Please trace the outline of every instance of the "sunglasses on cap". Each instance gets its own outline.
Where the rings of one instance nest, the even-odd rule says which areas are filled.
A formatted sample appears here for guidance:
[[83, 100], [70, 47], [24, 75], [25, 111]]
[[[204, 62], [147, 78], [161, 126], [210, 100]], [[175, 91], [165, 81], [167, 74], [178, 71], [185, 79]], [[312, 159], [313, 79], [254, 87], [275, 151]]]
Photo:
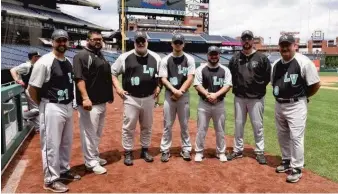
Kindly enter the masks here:
[[143, 44], [147, 41], [143, 38], [139, 38], [134, 41], [138, 44], [143, 43]]
[[218, 52], [214, 51], [211, 52], [207, 55], [212, 56], [218, 56], [220, 54]]
[[55, 42], [59, 43], [63, 42], [67, 42], [69, 40], [65, 38], [58, 38], [60, 39], [56, 39]]
[[175, 45], [182, 45], [184, 43], [182, 41], [178, 40], [177, 40], [172, 43]]
[[243, 40], [241, 41], [252, 40], [253, 40], [253, 37], [249, 36], [244, 36], [240, 38]]

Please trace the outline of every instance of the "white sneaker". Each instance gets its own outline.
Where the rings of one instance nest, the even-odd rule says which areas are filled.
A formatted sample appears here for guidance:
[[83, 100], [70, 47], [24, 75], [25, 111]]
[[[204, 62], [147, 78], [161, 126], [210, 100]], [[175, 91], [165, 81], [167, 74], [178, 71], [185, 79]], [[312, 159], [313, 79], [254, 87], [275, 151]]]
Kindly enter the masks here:
[[227, 158], [225, 154], [224, 153], [222, 154], [217, 154], [216, 157], [222, 162], [226, 162], [227, 160]]
[[100, 175], [101, 174], [105, 174], [107, 171], [105, 168], [100, 165], [97, 165], [91, 169], [94, 173]]
[[102, 167], [103, 166], [107, 164], [107, 160], [100, 158], [99, 159], [99, 163]]
[[196, 153], [195, 158], [194, 157], [195, 162], [201, 162], [203, 159], [203, 154], [201, 153]]

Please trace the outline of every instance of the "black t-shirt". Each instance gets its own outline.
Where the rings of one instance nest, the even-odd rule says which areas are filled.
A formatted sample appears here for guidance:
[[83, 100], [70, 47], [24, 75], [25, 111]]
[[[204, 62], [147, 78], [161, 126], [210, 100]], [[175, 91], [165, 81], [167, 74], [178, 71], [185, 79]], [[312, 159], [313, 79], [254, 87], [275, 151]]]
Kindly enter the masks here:
[[273, 65], [272, 74], [272, 78], [271, 78], [273, 89], [273, 94], [276, 98], [291, 99], [291, 98], [306, 97], [307, 93], [308, 86], [316, 83], [320, 81], [317, 70], [316, 70], [315, 66], [311, 60], [302, 54], [296, 53], [294, 58], [288, 62], [285, 62], [280, 59], [276, 61]]
[[[194, 86], [202, 85], [209, 93], [214, 93], [218, 92], [221, 88], [228, 85], [228, 86], [232, 86], [232, 80], [231, 82], [232, 77], [230, 72], [228, 68], [220, 64], [217, 64], [219, 65], [215, 67], [211, 67], [205, 64], [200, 66], [196, 69], [195, 75]], [[219, 96], [217, 100], [221, 101], [224, 99], [225, 95], [224, 93], [223, 95]], [[204, 101], [206, 98], [206, 96], [198, 92], [198, 94]]]
[[[86, 48], [74, 55], [73, 61], [75, 80], [80, 79], [85, 81], [86, 87], [87, 92], [92, 104], [99, 104], [108, 102], [114, 100], [113, 94], [112, 83], [111, 68], [109, 63], [105, 59], [101, 52], [96, 53]], [[77, 104], [82, 105], [83, 100], [80, 92], [77, 86], [76, 89], [76, 98]]]
[[231, 72], [232, 76], [233, 88], [232, 90], [235, 95], [239, 97], [254, 99], [259, 99], [266, 95], [266, 87], [270, 80], [271, 71], [271, 67], [270, 63], [268, 59], [265, 55], [257, 51], [251, 54], [252, 55], [247, 56], [241, 52], [235, 53], [231, 59], [228, 66]]
[[188, 75], [193, 75], [195, 70], [195, 62], [194, 58], [189, 55], [185, 53], [182, 56], [176, 57], [171, 53], [162, 59], [160, 68], [159, 73], [159, 77], [166, 77], [173, 87], [179, 90], [187, 79]]
[[151, 95], [154, 91], [158, 84], [158, 72], [160, 60], [160, 56], [152, 51], [148, 50], [148, 54], [144, 56], [138, 56], [134, 50], [125, 53], [119, 56], [119, 57], [112, 66], [112, 73], [115, 77], [122, 73], [122, 85], [123, 89], [133, 96], [138, 97], [146, 97]]

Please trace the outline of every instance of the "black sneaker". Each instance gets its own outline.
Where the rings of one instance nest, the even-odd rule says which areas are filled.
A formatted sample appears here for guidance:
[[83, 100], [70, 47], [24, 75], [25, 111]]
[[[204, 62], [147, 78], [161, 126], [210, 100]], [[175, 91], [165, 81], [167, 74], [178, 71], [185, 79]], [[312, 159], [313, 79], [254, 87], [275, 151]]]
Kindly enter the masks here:
[[168, 162], [170, 157], [170, 153], [168, 152], [163, 152], [161, 157], [161, 161], [164, 162]]
[[69, 190], [67, 186], [64, 184], [58, 181], [55, 181], [55, 182], [48, 184], [44, 184], [43, 188], [46, 190], [47, 190], [57, 193], [63, 193], [68, 191]]
[[133, 158], [132, 151], [126, 151], [125, 154], [124, 164], [127, 166], [132, 166], [133, 164]]
[[81, 176], [76, 174], [71, 173], [73, 172], [68, 171], [64, 173], [61, 173], [60, 176], [60, 180], [76, 181], [81, 179]]
[[292, 169], [292, 170], [291, 174], [288, 175], [286, 179], [286, 181], [290, 183], [294, 183], [298, 182], [301, 178], [302, 177], [302, 173], [301, 169], [297, 168], [296, 168]]
[[279, 173], [283, 173], [289, 171], [291, 168], [290, 164], [290, 160], [282, 160], [281, 165], [280, 165], [276, 168], [276, 172]]
[[148, 149], [149, 148], [142, 148], [141, 155], [140, 157], [146, 161], [147, 162], [153, 162], [153, 157], [149, 154]]
[[186, 151], [181, 151], [180, 154], [181, 158], [182, 156], [184, 160], [187, 161], [191, 161], [191, 157], [190, 152]]
[[265, 158], [264, 154], [257, 154], [256, 156], [256, 160], [257, 160], [259, 164], [267, 164], [266, 158]]
[[232, 153], [227, 155], [227, 160], [232, 160], [238, 158], [242, 158], [243, 157], [243, 153], [241, 152], [234, 152]]

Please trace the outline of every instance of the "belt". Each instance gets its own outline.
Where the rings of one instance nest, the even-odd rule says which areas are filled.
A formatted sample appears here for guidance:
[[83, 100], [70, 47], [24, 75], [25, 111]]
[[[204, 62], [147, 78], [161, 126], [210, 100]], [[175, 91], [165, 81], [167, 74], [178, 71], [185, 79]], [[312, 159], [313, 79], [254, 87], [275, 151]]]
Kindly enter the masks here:
[[[297, 102], [301, 99], [297, 98], [285, 99], [281, 98], [275, 98], [277, 102], [282, 103], [290, 103]], [[309, 99], [307, 99], [307, 102], [309, 102]]]
[[52, 103], [62, 104], [66, 105], [72, 102], [73, 101], [66, 101], [60, 102], [56, 100], [53, 100], [47, 99], [47, 102]]
[[150, 94], [142, 94], [144, 93], [141, 94], [129, 93], [129, 95], [134, 97], [141, 98], [148, 97], [152, 95], [152, 93]]

